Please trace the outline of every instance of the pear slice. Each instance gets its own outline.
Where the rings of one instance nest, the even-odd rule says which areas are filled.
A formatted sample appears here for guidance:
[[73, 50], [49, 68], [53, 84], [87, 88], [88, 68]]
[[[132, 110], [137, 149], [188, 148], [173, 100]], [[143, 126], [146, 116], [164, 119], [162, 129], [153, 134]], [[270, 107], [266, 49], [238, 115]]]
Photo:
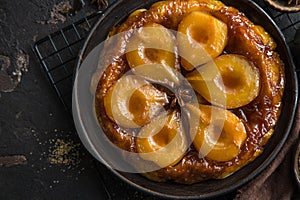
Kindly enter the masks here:
[[148, 123], [165, 108], [162, 107], [168, 103], [168, 99], [166, 93], [162, 92], [157, 89], [151, 84], [144, 79], [135, 75], [125, 75], [120, 79], [118, 80], [112, 88], [110, 88], [107, 94], [104, 99], [104, 104], [106, 112], [109, 118], [118, 124], [124, 127], [129, 128], [137, 128], [143, 126]]
[[138, 154], [145, 160], [153, 161], [155, 163], [159, 166], [163, 168], [163, 167], [172, 166], [178, 163], [184, 155], [188, 147], [187, 139], [183, 130], [180, 114], [178, 111], [174, 111], [170, 113], [165, 112], [158, 117], [154, 119], [151, 123], [143, 127], [139, 133], [138, 138], [136, 139]]
[[234, 159], [238, 155], [243, 144], [247, 137], [246, 130], [243, 123], [236, 115], [229, 111], [218, 107], [206, 105], [202, 105], [196, 106], [191, 104], [187, 104], [187, 109], [190, 115], [191, 119], [193, 119], [190, 130], [190, 134], [194, 145], [201, 155], [208, 158], [212, 160], [223, 162], [228, 161]]
[[220, 56], [213, 61], [193, 71], [186, 75], [187, 79], [195, 90], [201, 95], [208, 101], [213, 104], [230, 109], [237, 108], [248, 104], [255, 99], [258, 95], [260, 91], [260, 76], [258, 68], [244, 56], [233, 54], [228, 54]]
[[218, 19], [207, 13], [202, 12], [198, 11], [194, 11], [184, 17], [178, 26], [178, 31], [177, 38], [181, 59], [181, 63], [184, 68], [189, 71], [194, 69], [195, 66], [201, 65], [215, 58], [221, 54], [227, 43], [227, 25], [223, 22]]
[[133, 36], [130, 37], [126, 47], [126, 58], [128, 63], [131, 68], [146, 64], [161, 64], [170, 67], [174, 69], [178, 66], [177, 60], [177, 56], [178, 52], [176, 44], [176, 39], [172, 32], [163, 26], [159, 24], [153, 23], [149, 23], [151, 24], [147, 24], [136, 31]]

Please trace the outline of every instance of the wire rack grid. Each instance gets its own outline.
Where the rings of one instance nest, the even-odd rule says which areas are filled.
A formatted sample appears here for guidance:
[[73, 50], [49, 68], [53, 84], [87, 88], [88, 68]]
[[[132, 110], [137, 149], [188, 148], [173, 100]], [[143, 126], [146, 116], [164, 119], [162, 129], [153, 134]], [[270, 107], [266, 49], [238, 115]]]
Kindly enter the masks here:
[[66, 110], [70, 111], [71, 109], [72, 90], [73, 80], [73, 72], [75, 67], [79, 52], [88, 34], [97, 20], [99, 15], [101, 15], [101, 10], [72, 24], [64, 28], [45, 37], [38, 41], [34, 45], [34, 49], [43, 69], [47, 76], [49, 80], [51, 85], [60, 99], [64, 106]]

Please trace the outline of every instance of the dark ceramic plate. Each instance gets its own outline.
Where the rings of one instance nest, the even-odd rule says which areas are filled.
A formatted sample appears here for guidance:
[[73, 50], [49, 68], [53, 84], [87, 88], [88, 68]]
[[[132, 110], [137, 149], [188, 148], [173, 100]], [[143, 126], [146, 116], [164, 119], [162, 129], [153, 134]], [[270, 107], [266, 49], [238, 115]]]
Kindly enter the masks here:
[[[288, 47], [280, 30], [268, 15], [252, 1], [244, 0], [222, 0], [227, 5], [232, 6], [238, 9], [246, 15], [253, 22], [262, 26], [269, 32], [276, 42], [278, 47], [277, 51], [280, 55], [285, 65], [286, 84], [283, 99], [282, 113], [276, 126], [274, 134], [267, 144], [262, 154], [252, 162], [227, 178], [219, 180], [211, 180], [191, 185], [183, 185], [170, 182], [164, 183], [157, 183], [149, 180], [138, 174], [133, 174], [120, 172], [112, 170], [115, 174], [126, 182], [142, 190], [158, 196], [168, 197], [178, 199], [190, 199], [216, 197], [216, 196], [223, 195], [240, 187], [252, 179], [265, 169], [276, 156], [284, 144], [289, 133], [294, 117], [297, 100], [297, 81], [293, 61]], [[93, 29], [84, 45], [83, 49], [80, 55], [81, 60], [78, 61], [77, 70], [88, 53], [98, 44], [105, 40], [112, 27], [124, 21], [129, 13], [139, 8], [149, 8], [156, 0], [129, 0], [120, 0], [106, 10]], [[73, 113], [74, 118], [78, 118], [77, 113]], [[78, 131], [81, 138], [80, 131]]]

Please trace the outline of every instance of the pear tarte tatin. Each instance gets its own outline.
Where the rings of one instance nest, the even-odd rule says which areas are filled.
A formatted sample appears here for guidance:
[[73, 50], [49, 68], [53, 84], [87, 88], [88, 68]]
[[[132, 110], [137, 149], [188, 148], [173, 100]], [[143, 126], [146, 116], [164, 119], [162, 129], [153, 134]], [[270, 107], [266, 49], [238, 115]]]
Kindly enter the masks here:
[[[209, 179], [218, 179], [226, 177], [252, 161], [263, 151], [263, 147], [271, 136], [281, 111], [281, 103], [284, 86], [284, 65], [275, 49], [276, 45], [270, 35], [261, 27], [253, 23], [242, 13], [235, 8], [224, 5], [222, 2], [213, 0], [167, 0], [154, 3], [148, 10], [140, 9], [131, 14], [126, 21], [112, 30], [110, 36], [127, 31], [120, 40], [110, 46], [109, 51], [103, 52], [114, 58], [112, 63], [107, 63], [107, 67], [98, 84], [96, 94], [95, 104], [98, 120], [106, 135], [116, 146], [129, 152], [142, 153], [152, 152], [151, 156], [142, 154], [141, 158], [158, 165], [162, 169], [142, 174], [154, 181], [172, 181], [185, 184], [190, 184]], [[180, 104], [181, 100], [167, 89], [156, 85], [152, 78], [158, 69], [162, 70], [161, 77], [169, 66], [188, 80], [201, 101], [198, 106], [191, 103]], [[155, 72], [147, 69], [144, 80], [136, 80], [125, 73], [132, 70], [140, 71], [136, 67], [155, 63], [160, 64], [162, 68], [157, 68]], [[212, 110], [219, 115], [224, 115], [224, 120], [223, 128], [217, 125], [212, 128], [207, 128], [210, 123], [211, 114]], [[199, 127], [182, 127], [181, 114], [186, 112], [194, 120], [199, 121]], [[172, 140], [176, 141], [170, 150], [168, 158], [161, 156], [155, 151], [168, 144]], [[213, 61], [221, 75], [224, 87], [219, 86], [214, 72], [209, 70]], [[140, 135], [147, 135], [147, 131], [154, 131], [164, 120], [164, 124], [157, 134], [147, 138], [135, 136]], [[143, 85], [138, 90], [131, 92], [131, 96], [119, 99], [137, 83]], [[170, 51], [143, 47], [147, 43], [157, 43]], [[218, 101], [219, 96], [226, 96], [225, 106]], [[213, 89], [215, 98], [210, 98], [207, 91]], [[198, 155], [207, 149], [211, 149], [203, 157]], [[220, 131], [220, 138], [215, 138], [214, 131]], [[180, 88], [180, 81], [174, 84], [176, 88]], [[209, 79], [215, 80], [208, 84], [203, 83]], [[148, 32], [145, 28], [156, 28]], [[133, 125], [126, 122], [133, 119]], [[182, 35], [186, 35], [190, 39], [186, 40]], [[194, 45], [193, 40], [201, 46]], [[187, 146], [189, 139], [193, 141]], [[178, 31], [175, 35], [171, 30]], [[159, 84], [164, 80], [160, 78]], [[189, 134], [194, 131], [194, 135]], [[160, 116], [161, 111], [164, 115]]]

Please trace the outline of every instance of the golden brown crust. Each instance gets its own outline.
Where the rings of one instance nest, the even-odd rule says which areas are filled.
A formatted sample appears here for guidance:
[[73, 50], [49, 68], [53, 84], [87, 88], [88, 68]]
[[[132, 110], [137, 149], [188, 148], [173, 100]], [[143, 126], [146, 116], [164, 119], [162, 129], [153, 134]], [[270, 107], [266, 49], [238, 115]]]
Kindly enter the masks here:
[[[263, 145], [267, 142], [280, 114], [284, 83], [284, 66], [278, 54], [274, 51], [275, 45], [272, 39], [262, 28], [255, 25], [247, 18], [235, 8], [224, 6], [221, 2], [208, 0], [171, 0], [156, 3], [147, 11], [138, 13], [138, 15], [130, 18], [114, 30], [118, 33], [140, 27], [149, 22], [154, 22], [162, 25], [170, 29], [176, 30], [179, 23], [184, 15], [194, 10], [198, 10], [207, 12], [226, 23], [228, 27], [228, 43], [225, 50], [226, 53], [235, 53], [242, 54], [254, 63], [259, 69], [261, 77], [261, 90], [259, 96], [249, 104], [243, 107], [232, 110], [243, 122], [246, 128], [247, 134], [247, 138], [238, 157], [233, 160], [226, 162], [218, 162], [210, 160], [206, 158], [199, 158], [198, 154], [192, 146], [181, 161], [176, 165], [145, 174], [146, 177], [156, 181], [165, 181], [170, 180], [181, 183], [189, 184], [212, 178], [222, 178], [229, 175], [242, 167], [259, 155], [262, 151]], [[126, 62], [125, 56], [119, 56], [115, 60], [106, 70], [98, 85], [96, 100], [96, 110], [100, 124], [111, 141], [118, 146], [128, 151], [135, 151], [135, 140], [129, 130], [122, 129], [109, 119], [104, 112], [103, 98], [106, 94], [106, 92], [129, 68]], [[116, 51], [120, 52], [120, 46], [116, 45]], [[131, 35], [130, 34], [124, 36], [124, 40]]]

